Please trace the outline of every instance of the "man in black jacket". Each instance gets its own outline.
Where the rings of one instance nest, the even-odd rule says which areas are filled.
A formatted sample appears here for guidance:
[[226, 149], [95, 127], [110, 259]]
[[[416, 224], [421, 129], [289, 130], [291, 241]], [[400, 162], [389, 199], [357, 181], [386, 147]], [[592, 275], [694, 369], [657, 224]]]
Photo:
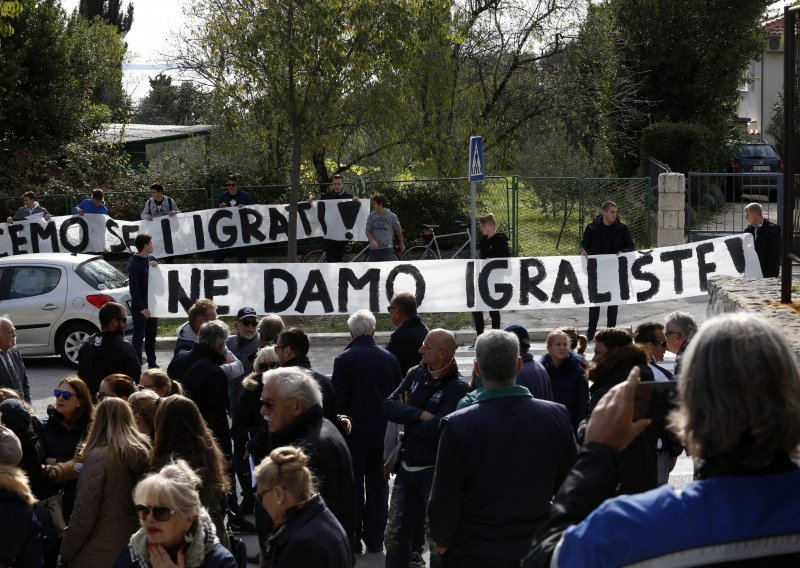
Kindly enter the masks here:
[[120, 303], [108, 302], [99, 309], [99, 318], [102, 331], [92, 336], [83, 344], [78, 352], [78, 375], [87, 385], [94, 399], [101, 383], [104, 378], [112, 374], [119, 373], [129, 376], [134, 382], [138, 382], [141, 371], [141, 365], [133, 345], [124, 340], [124, 333], [127, 322], [127, 314], [125, 309]]
[[0, 366], [0, 387], [10, 388], [16, 391], [22, 399], [30, 404], [30, 386], [25, 366], [21, 356], [15, 345], [16, 341], [15, 325], [7, 318], [3, 316], [0, 320], [0, 358], [2, 362]]
[[417, 306], [416, 299], [413, 294], [406, 292], [395, 294], [391, 300], [388, 308], [391, 321], [397, 328], [391, 333], [389, 344], [385, 347], [388, 351], [396, 356], [400, 364], [401, 372], [403, 378], [410, 368], [419, 364], [421, 356], [419, 350], [429, 330], [417, 314]]
[[[581, 256], [590, 256], [606, 254], [616, 254], [634, 251], [634, 243], [629, 228], [617, 218], [617, 205], [612, 201], [606, 201], [602, 207], [602, 213], [594, 218], [592, 222], [587, 225], [581, 242], [579, 251]], [[592, 341], [595, 335], [600, 314], [600, 306], [590, 307], [587, 338]], [[607, 327], [611, 328], [616, 326], [618, 305], [608, 305], [607, 310]]]
[[[264, 376], [264, 385], [261, 397], [262, 407], [261, 412], [268, 422], [269, 438], [259, 438], [250, 442], [248, 446], [257, 464], [275, 448], [288, 445], [300, 446], [309, 457], [308, 467], [313, 474], [319, 492], [328, 507], [342, 525], [352, 544], [355, 526], [355, 500], [352, 461], [346, 442], [335, 425], [324, 417], [322, 411], [322, 398], [318, 382], [314, 380], [309, 371], [296, 367], [269, 370]], [[257, 499], [257, 525], [260, 542], [265, 542], [272, 525]]]
[[778, 277], [781, 263], [781, 251], [782, 243], [780, 226], [763, 217], [762, 206], [758, 203], [751, 203], [745, 207], [745, 216], [749, 225], [744, 232], [751, 234], [754, 240], [754, 244], [761, 268], [763, 277]]

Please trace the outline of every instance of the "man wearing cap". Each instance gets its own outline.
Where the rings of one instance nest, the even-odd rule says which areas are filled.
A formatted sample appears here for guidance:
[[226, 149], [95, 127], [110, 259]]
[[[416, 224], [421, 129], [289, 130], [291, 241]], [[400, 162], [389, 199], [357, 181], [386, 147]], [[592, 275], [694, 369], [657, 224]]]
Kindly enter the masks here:
[[[254, 359], [259, 348], [259, 339], [257, 333], [258, 319], [256, 311], [253, 307], [243, 307], [238, 312], [234, 324], [235, 334], [230, 336], [226, 341], [227, 349], [237, 357], [242, 363], [243, 371], [240, 375], [228, 378], [229, 413], [233, 421], [238, 400], [243, 389], [241, 383], [244, 377], [251, 373]], [[233, 436], [233, 447], [232, 466], [239, 480], [243, 493], [240, 507], [243, 514], [251, 514], [254, 506], [254, 496], [250, 476], [249, 464], [243, 458], [245, 451], [246, 438]]]
[[14, 325], [9, 318], [1, 317], [0, 322], [0, 387], [10, 388], [16, 391], [26, 402], [30, 403], [30, 387], [25, 366], [16, 346], [16, 335]]
[[530, 338], [527, 329], [523, 326], [519, 324], [510, 324], [505, 329], [506, 332], [514, 333], [517, 337], [519, 341], [520, 356], [522, 361], [522, 365], [518, 372], [516, 381], [517, 385], [526, 387], [536, 399], [553, 401], [553, 395], [551, 383], [549, 375], [543, 365], [536, 360], [530, 350]]
[[104, 194], [103, 190], [98, 188], [99, 189], [94, 189], [90, 197], [83, 200], [73, 208], [73, 213], [83, 217], [85, 213], [96, 214], [101, 214], [108, 215], [109, 213], [104, 201]]
[[20, 442], [13, 432], [6, 427], [0, 426], [0, 512], [0, 566], [14, 566], [37, 567], [43, 566], [43, 556], [39, 523], [32, 507], [35, 500], [24, 474], [17, 466], [22, 458], [22, 450]]

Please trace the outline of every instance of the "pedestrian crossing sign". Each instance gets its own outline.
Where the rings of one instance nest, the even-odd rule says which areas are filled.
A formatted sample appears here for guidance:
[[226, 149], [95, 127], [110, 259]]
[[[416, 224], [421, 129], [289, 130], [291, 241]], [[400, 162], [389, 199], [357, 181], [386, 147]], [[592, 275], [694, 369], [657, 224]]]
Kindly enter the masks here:
[[482, 136], [473, 136], [470, 138], [468, 162], [469, 182], [484, 181], [484, 166], [482, 144]]

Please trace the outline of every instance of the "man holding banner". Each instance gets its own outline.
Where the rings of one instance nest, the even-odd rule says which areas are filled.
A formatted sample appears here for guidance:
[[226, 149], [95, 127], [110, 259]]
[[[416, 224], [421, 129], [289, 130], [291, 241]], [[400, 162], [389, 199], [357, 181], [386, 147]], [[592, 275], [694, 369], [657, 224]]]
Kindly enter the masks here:
[[[617, 218], [617, 205], [612, 201], [606, 201], [602, 206], [602, 213], [597, 216], [587, 226], [580, 244], [580, 256], [588, 256], [606, 254], [616, 254], [624, 252], [633, 252], [634, 244], [629, 228]], [[596, 306], [589, 309], [589, 320], [587, 332], [587, 339], [593, 340], [596, 332], [601, 308]], [[618, 310], [618, 305], [608, 305], [607, 310], [607, 327], [612, 328], [616, 326]]]

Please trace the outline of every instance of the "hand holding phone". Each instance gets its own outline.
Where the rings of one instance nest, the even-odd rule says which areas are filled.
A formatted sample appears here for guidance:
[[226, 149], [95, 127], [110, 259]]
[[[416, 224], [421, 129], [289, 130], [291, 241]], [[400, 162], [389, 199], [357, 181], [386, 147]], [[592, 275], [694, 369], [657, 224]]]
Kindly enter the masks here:
[[637, 383], [634, 399], [634, 421], [644, 418], [648, 418], [652, 420], [664, 419], [672, 409], [676, 406], [677, 394], [677, 382], [673, 381], [665, 381], [661, 382], [651, 381]]

